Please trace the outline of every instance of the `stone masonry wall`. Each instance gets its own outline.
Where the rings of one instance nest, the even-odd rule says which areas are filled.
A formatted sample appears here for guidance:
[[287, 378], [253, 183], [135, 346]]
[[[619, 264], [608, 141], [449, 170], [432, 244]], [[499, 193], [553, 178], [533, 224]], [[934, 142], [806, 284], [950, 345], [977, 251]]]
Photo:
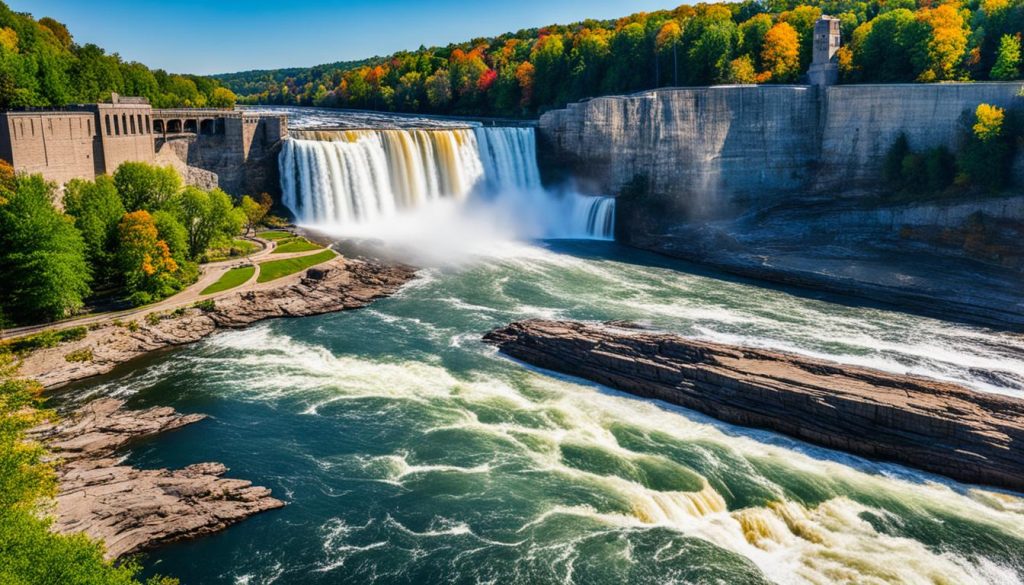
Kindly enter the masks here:
[[0, 158], [11, 163], [18, 171], [44, 174], [48, 179], [63, 183], [75, 178], [92, 179], [103, 167], [103, 156], [96, 139], [95, 116], [90, 112], [18, 112], [0, 114]]

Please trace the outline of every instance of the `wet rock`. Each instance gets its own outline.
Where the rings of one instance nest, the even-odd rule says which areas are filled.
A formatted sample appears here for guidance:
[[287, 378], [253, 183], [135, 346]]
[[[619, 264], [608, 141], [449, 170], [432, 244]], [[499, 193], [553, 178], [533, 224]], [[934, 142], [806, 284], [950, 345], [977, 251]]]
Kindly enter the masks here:
[[[301, 317], [363, 307], [375, 300], [392, 294], [414, 277], [414, 270], [405, 266], [350, 259], [338, 258], [324, 266], [330, 271], [320, 280], [301, 278], [289, 284], [271, 285], [216, 298], [213, 311], [204, 311], [198, 308], [186, 308], [181, 315], [168, 315], [155, 324], [139, 319], [131, 328], [128, 324], [104, 326], [89, 332], [84, 339], [51, 348], [38, 350], [27, 356], [21, 364], [20, 374], [37, 380], [48, 388], [108, 372], [118, 365], [155, 350], [191, 343], [206, 337], [220, 328], [240, 328], [264, 319], [283, 317]], [[78, 349], [90, 349], [93, 357], [87, 362], [68, 362], [64, 356]]]
[[1024, 491], [1024, 401], [1005, 396], [976, 392], [954, 384], [912, 376], [893, 374], [801, 356], [694, 340], [675, 335], [581, 322], [535, 320], [518, 322], [486, 334], [485, 339], [509, 355], [530, 364], [587, 379], [643, 397], [658, 399], [708, 414], [726, 422], [780, 432], [808, 442], [868, 457], [897, 462], [964, 481]]
[[56, 499], [54, 530], [61, 533], [82, 532], [105, 543], [107, 558], [115, 558], [164, 544], [216, 532], [259, 512], [282, 507], [285, 503], [272, 497], [269, 489], [252, 485], [249, 481], [221, 477], [228, 470], [223, 464], [211, 462], [195, 464], [179, 470], [143, 470], [121, 464], [114, 456], [116, 451], [135, 440], [178, 428], [204, 419], [205, 415], [183, 415], [168, 407], [160, 407], [143, 410], [124, 410], [122, 400], [99, 399], [84, 406], [57, 424], [40, 427], [33, 431], [33, 436], [46, 442], [57, 461], [58, 492]]

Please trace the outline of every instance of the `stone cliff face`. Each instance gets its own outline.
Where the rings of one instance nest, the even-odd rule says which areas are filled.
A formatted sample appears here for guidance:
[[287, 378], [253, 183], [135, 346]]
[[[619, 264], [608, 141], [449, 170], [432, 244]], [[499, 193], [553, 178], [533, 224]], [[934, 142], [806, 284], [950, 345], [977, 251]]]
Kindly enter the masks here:
[[[895, 302], [927, 313], [1024, 328], [1024, 304], [1019, 293], [1024, 277], [1024, 256], [1018, 243], [1024, 235], [1024, 197], [1018, 193], [911, 201], [886, 200], [881, 182], [883, 158], [900, 133], [905, 133], [912, 148], [919, 151], [942, 145], [955, 150], [967, 115], [983, 102], [1009, 108], [1024, 106], [1020, 83], [973, 83], [969, 84], [867, 85], [814, 88], [806, 86], [733, 86], [669, 89], [593, 99], [542, 115], [539, 125], [540, 160], [568, 169], [584, 192], [618, 196], [616, 238], [623, 243], [717, 266], [733, 273]], [[1015, 165], [1017, 184], [1024, 184], [1024, 154]]]
[[219, 187], [230, 194], [238, 196], [246, 194], [255, 195], [266, 192], [275, 198], [280, 198], [280, 186], [277, 157], [281, 146], [280, 141], [253, 149], [246, 156], [242, 151], [243, 145], [223, 135], [207, 136], [184, 135], [177, 137], [157, 140], [157, 162], [168, 162], [177, 168], [188, 184], [194, 184], [204, 188]]
[[814, 88], [801, 86], [750, 86], [659, 90], [630, 96], [597, 98], [542, 115], [539, 128], [543, 145], [558, 163], [574, 170], [585, 190], [600, 194], [616, 194], [637, 177], [645, 177], [649, 191], [687, 201], [686, 211], [698, 216], [719, 215], [730, 210], [736, 199], [769, 198], [804, 188], [810, 182], [817, 149], [818, 102]]
[[849, 192], [852, 188], [870, 189], [878, 186], [883, 156], [901, 132], [906, 133], [912, 148], [923, 149], [942, 145], [955, 147], [963, 113], [985, 103], [1006, 107], [1024, 103], [1020, 83], [974, 83], [960, 84], [850, 85], [819, 89], [808, 86], [729, 86], [663, 89], [630, 95], [595, 98], [543, 114], [539, 124], [542, 148], [557, 161], [578, 170], [584, 187], [598, 194], [616, 194], [638, 176], [646, 177], [649, 192], [681, 200], [694, 209], [728, 209], [735, 200], [769, 203], [793, 194]]

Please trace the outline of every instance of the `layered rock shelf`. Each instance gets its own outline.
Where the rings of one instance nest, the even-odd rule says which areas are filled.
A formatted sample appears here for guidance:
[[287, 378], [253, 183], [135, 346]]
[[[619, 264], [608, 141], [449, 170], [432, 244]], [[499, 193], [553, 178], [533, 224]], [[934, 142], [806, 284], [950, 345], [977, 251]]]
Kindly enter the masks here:
[[590, 380], [642, 397], [658, 399], [713, 416], [725, 422], [772, 430], [815, 444], [868, 457], [901, 463], [965, 482], [986, 484], [1020, 491], [1024, 489], [1024, 401], [1005, 396], [971, 391], [958, 385], [911, 376], [893, 374], [780, 352], [724, 345], [638, 329], [625, 323], [593, 324], [576, 322], [531, 320], [518, 322], [489, 333], [484, 338], [508, 355], [540, 367]]
[[116, 459], [117, 451], [134, 441], [172, 430], [203, 420], [205, 415], [183, 415], [166, 406], [142, 410], [125, 410], [123, 400], [99, 399], [86, 405], [56, 424], [36, 428], [31, 435], [47, 444], [57, 461], [58, 493], [56, 499], [54, 530], [61, 533], [84, 533], [105, 543], [107, 558], [116, 558], [172, 542], [216, 532], [259, 512], [282, 507], [285, 503], [272, 497], [269, 489], [252, 485], [249, 481], [221, 477], [228, 469], [222, 464], [209, 462], [192, 465], [179, 470], [143, 470], [122, 464]]
[[[282, 317], [301, 317], [364, 307], [374, 300], [392, 294], [414, 277], [414, 270], [408, 267], [371, 261], [338, 258], [326, 265], [323, 278], [304, 278], [294, 283], [242, 292], [218, 298], [212, 310], [189, 308], [178, 314], [165, 315], [154, 324], [145, 320], [131, 324], [110, 324], [91, 331], [82, 339], [52, 348], [38, 350], [25, 357], [20, 368], [21, 375], [35, 379], [48, 388], [60, 386], [70, 382], [109, 372], [118, 365], [159, 349], [191, 343], [206, 337], [221, 328], [240, 328], [261, 320]], [[65, 356], [77, 351], [89, 351], [92, 357], [86, 361], [68, 361]]]

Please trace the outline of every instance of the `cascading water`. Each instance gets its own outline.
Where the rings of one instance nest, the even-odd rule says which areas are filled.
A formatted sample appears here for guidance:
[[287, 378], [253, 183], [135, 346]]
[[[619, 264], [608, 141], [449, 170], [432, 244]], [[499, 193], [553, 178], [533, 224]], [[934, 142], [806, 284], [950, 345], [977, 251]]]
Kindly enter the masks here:
[[551, 193], [542, 188], [537, 164], [533, 128], [476, 128], [452, 129], [404, 129], [321, 131], [295, 131], [285, 143], [280, 158], [283, 201], [301, 223], [342, 228], [384, 219], [442, 200], [466, 201], [473, 199], [500, 205], [504, 216], [514, 222], [541, 224], [537, 237], [612, 239], [614, 219], [614, 198]]

